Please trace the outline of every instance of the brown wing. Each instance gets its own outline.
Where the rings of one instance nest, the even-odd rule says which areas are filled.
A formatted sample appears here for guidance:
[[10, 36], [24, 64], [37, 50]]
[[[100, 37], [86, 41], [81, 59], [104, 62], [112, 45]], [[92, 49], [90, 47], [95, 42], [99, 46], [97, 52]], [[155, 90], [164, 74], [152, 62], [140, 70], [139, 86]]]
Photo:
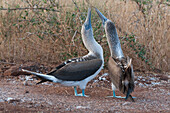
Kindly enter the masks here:
[[[122, 63], [122, 67], [116, 63], [112, 57], [109, 58], [108, 67], [109, 71], [109, 75], [111, 79], [111, 80], [115, 86], [117, 88], [124, 94], [126, 95], [126, 99], [130, 96], [130, 97], [132, 100], [133, 101], [134, 101], [131, 95], [130, 95], [131, 91], [132, 93], [134, 89], [134, 76], [133, 67], [131, 63], [127, 68], [123, 68], [123, 66], [127, 65], [126, 66], [128, 65], [126, 63], [129, 61], [126, 61], [128, 59], [121, 59], [125, 61], [121, 61], [119, 62]], [[128, 84], [125, 83], [125, 81], [128, 81]]]
[[119, 89], [119, 85], [121, 82], [120, 78], [121, 78], [122, 73], [121, 69], [113, 59], [114, 58], [110, 57], [108, 63], [109, 76], [111, 80], [117, 89]]

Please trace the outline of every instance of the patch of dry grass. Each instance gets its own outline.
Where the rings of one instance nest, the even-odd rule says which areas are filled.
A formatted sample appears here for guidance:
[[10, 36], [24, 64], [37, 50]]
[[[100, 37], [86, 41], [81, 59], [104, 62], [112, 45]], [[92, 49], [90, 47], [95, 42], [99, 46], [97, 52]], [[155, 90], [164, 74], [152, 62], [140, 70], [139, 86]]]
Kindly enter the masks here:
[[[76, 2], [79, 9], [78, 11], [75, 5], [71, 0], [60, 1], [58, 0], [52, 0], [52, 2], [44, 0], [26, 0], [24, 1], [18, 0], [14, 2], [13, 0], [5, 0], [0, 2], [4, 8], [32, 7], [36, 8], [41, 7], [51, 8], [51, 10], [57, 10], [59, 11], [36, 10], [32, 10], [28, 9], [24, 10], [16, 10], [10, 11], [4, 10], [0, 10], [0, 60], [5, 60], [8, 62], [14, 62], [19, 63], [25, 61], [33, 61], [41, 63], [53, 63], [57, 64], [69, 58], [76, 57], [84, 55], [88, 52], [85, 48], [82, 43], [80, 31], [81, 31], [81, 26], [85, 19], [88, 5], [86, 1], [77, 0]], [[107, 17], [114, 22], [117, 27], [117, 30], [120, 37], [129, 37], [133, 34], [136, 36], [132, 37], [136, 40], [133, 43], [125, 38], [121, 40], [124, 53], [129, 56], [133, 58], [134, 69], [150, 69], [150, 67], [154, 67], [168, 72], [170, 68], [168, 64], [169, 60], [170, 31], [169, 29], [170, 23], [169, 6], [165, 4], [158, 4], [155, 2], [152, 3], [152, 7], [145, 12], [144, 14], [135, 1], [126, 0], [122, 1], [116, 0], [104, 0], [101, 4], [96, 0], [91, 0], [89, 3], [96, 7]], [[96, 40], [101, 44], [104, 49], [104, 54], [106, 61], [110, 55], [106, 39], [104, 36], [103, 28], [100, 20], [94, 10], [92, 12], [92, 21], [94, 33]], [[137, 49], [138, 53], [134, 50]], [[148, 5], [144, 5], [145, 8]]]

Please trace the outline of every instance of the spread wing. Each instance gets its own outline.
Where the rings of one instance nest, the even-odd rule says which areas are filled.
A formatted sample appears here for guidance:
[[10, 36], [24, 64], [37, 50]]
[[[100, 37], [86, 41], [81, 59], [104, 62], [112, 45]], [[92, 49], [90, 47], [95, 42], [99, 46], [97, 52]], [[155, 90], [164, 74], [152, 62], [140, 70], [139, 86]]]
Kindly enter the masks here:
[[116, 87], [117, 88], [124, 94], [126, 95], [126, 100], [130, 95], [130, 97], [132, 100], [133, 101], [134, 101], [131, 95], [129, 94], [133, 92], [134, 88], [134, 75], [132, 63], [129, 67], [125, 68], [123, 68], [127, 66], [123, 65], [126, 63], [122, 62], [119, 62], [119, 64], [114, 61], [112, 57], [109, 58], [108, 67], [109, 71], [109, 75], [113, 83]]
[[122, 73], [121, 69], [113, 59], [114, 58], [110, 57], [108, 63], [109, 76], [111, 80], [115, 86], [115, 87], [119, 89], [119, 84], [123, 81], [120, 80]]
[[70, 62], [60, 67], [60, 68], [53, 71], [49, 73], [48, 74], [48, 75], [52, 75], [61, 80], [70, 81], [80, 81], [94, 74], [102, 65], [102, 60], [100, 59], [91, 59], [93, 60], [89, 60], [81, 62]]

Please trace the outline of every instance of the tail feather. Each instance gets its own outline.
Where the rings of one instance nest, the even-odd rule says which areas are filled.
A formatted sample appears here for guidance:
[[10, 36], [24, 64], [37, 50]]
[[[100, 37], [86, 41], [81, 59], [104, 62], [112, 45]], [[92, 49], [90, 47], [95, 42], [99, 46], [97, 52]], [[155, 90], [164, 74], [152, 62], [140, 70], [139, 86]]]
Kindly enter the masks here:
[[128, 96], [129, 98], [130, 92], [130, 91], [128, 89], [125, 100], [127, 100]]
[[132, 88], [128, 88], [128, 89], [125, 100], [127, 100], [129, 98], [133, 101], [131, 102], [135, 102], [133, 98], [130, 93], [134, 90]]
[[[44, 82], [47, 82], [47, 80], [41, 80], [40, 82], [36, 83], [36, 85], [40, 84]], [[51, 80], [51, 82], [52, 82], [52, 81]]]
[[57, 82], [57, 78], [53, 77], [55, 76], [43, 74], [34, 72], [28, 70], [22, 69], [23, 72], [25, 72], [35, 75], [42, 80], [36, 84], [39, 84], [47, 81], [56, 82]]
[[136, 102], [135, 101], [132, 96], [133, 95], [129, 95], [129, 99], [130, 98], [132, 102]]

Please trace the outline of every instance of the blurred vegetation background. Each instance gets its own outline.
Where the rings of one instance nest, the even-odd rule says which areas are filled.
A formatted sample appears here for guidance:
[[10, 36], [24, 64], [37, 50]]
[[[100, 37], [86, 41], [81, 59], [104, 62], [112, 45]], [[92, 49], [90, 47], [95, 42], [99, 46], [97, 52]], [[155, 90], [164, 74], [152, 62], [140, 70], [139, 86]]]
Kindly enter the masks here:
[[[130, 56], [133, 60], [134, 69], [143, 71], [150, 70], [170, 71], [170, 6], [169, 0], [101, 0], [103, 1], [95, 0], [0, 0], [0, 62], [17, 63], [22, 63], [30, 61], [49, 64], [58, 64], [65, 60], [70, 58], [82, 56], [88, 53], [82, 42], [81, 35], [81, 27], [86, 17], [89, 4], [99, 9], [104, 15], [115, 23], [121, 42], [124, 53], [126, 56]], [[105, 61], [107, 62], [110, 54], [102, 23], [96, 12], [92, 8], [92, 24], [94, 35], [99, 44], [101, 44], [104, 50]], [[107, 63], [104, 64], [107, 68]]]

